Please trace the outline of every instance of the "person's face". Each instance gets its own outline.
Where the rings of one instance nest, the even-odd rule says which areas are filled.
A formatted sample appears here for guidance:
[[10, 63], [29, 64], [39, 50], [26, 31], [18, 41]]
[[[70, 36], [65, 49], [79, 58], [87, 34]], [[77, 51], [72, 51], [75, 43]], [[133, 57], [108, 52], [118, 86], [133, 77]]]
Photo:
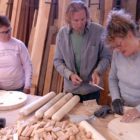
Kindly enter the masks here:
[[2, 26], [0, 29], [0, 41], [5, 42], [9, 41], [9, 40], [11, 37], [11, 27]]
[[71, 19], [71, 26], [75, 31], [80, 32], [84, 30], [86, 22], [87, 22], [87, 19], [85, 10], [83, 10], [85, 9], [81, 10], [72, 14]]
[[112, 41], [110, 45], [111, 45], [112, 49], [122, 53], [123, 55], [127, 57], [128, 56], [130, 56], [137, 52], [138, 48], [137, 49], [138, 45], [138, 39], [135, 37], [134, 36], [132, 33], [128, 33], [126, 37], [122, 38], [123, 37], [117, 37]]

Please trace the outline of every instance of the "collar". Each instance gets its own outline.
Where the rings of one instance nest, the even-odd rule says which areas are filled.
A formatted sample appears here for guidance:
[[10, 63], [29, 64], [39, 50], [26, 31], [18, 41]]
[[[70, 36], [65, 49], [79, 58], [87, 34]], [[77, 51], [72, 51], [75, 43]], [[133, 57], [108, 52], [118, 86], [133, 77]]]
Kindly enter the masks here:
[[[89, 32], [90, 24], [92, 23], [88, 22], [87, 22], [84, 30], [84, 35], [88, 30]], [[70, 34], [72, 33], [72, 29], [69, 24], [65, 26], [67, 26], [67, 33]]]

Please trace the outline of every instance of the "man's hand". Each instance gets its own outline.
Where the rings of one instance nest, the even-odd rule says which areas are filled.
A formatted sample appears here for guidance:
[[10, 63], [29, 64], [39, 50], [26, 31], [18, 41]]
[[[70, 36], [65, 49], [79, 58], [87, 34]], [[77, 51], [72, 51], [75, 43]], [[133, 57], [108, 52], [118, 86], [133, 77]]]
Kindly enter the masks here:
[[114, 113], [121, 115], [123, 115], [123, 105], [124, 105], [122, 100], [120, 99], [115, 99], [112, 103], [112, 105]]
[[23, 91], [24, 93], [29, 94], [30, 94], [30, 88], [24, 88]]
[[95, 84], [99, 85], [100, 81], [100, 76], [98, 72], [96, 71], [94, 71], [92, 75], [92, 81], [90, 81], [94, 84]]
[[71, 82], [72, 80], [73, 85], [76, 85], [74, 86], [79, 85], [80, 85], [82, 81], [82, 79], [76, 74], [71, 74], [70, 77]]

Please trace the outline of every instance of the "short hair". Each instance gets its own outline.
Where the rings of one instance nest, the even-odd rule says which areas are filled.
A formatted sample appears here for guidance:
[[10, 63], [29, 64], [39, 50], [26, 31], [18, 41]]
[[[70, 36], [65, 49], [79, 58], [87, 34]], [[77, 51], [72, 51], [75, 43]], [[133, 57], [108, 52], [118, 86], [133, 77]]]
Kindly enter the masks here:
[[108, 43], [114, 40], [116, 38], [114, 37], [119, 37], [123, 38], [127, 36], [128, 32], [131, 31], [135, 37], [137, 33], [137, 27], [135, 23], [130, 14], [125, 12], [125, 11], [121, 9], [122, 10], [112, 10], [109, 14], [107, 18], [107, 22], [105, 30], [102, 36], [102, 39], [107, 43]]
[[0, 15], [0, 27], [4, 26], [9, 27], [10, 26], [10, 22], [7, 16]]
[[84, 2], [83, 2], [79, 0], [77, 1], [72, 1], [68, 6], [66, 10], [65, 19], [68, 24], [72, 23], [71, 22], [71, 18], [72, 14], [79, 11], [84, 9], [86, 14], [87, 20], [89, 19], [89, 12], [87, 7]]

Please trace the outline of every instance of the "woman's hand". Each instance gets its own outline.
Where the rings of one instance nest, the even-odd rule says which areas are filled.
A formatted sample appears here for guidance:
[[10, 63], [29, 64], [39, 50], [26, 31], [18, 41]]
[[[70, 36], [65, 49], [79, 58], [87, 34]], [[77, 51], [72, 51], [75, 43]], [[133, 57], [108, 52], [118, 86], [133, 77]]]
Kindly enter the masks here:
[[71, 74], [70, 77], [71, 82], [72, 80], [73, 85], [76, 85], [74, 86], [79, 85], [80, 85], [82, 81], [82, 79], [76, 74]]
[[131, 122], [135, 120], [136, 118], [140, 117], [140, 112], [135, 108], [131, 109], [130, 109], [125, 112], [122, 119], [120, 120], [123, 122]]

